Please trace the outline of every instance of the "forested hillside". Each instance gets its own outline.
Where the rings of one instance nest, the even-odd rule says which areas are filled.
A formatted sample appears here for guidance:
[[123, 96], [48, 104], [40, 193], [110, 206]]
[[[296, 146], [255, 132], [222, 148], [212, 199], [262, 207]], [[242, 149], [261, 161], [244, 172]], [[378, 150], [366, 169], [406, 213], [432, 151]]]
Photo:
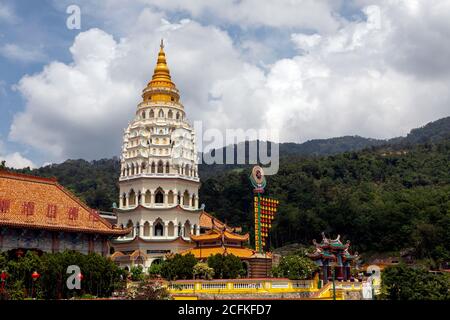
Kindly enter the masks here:
[[[362, 251], [374, 251], [379, 252], [396, 251], [407, 248], [414, 248], [418, 258], [431, 257], [437, 260], [450, 259], [450, 141], [445, 141], [440, 143], [415, 146], [404, 150], [389, 151], [382, 148], [318, 158], [308, 158], [288, 157], [282, 159], [280, 169], [277, 175], [268, 177], [267, 195], [279, 199], [281, 203], [272, 234], [272, 245], [275, 247], [295, 242], [309, 244], [324, 231], [331, 235], [341, 234], [344, 239], [351, 239], [354, 247]], [[202, 202], [206, 203], [206, 209], [231, 224], [241, 225], [247, 230], [252, 230], [253, 217], [251, 207], [252, 190], [248, 180], [249, 169], [233, 171], [209, 179], [203, 182], [200, 195]]]

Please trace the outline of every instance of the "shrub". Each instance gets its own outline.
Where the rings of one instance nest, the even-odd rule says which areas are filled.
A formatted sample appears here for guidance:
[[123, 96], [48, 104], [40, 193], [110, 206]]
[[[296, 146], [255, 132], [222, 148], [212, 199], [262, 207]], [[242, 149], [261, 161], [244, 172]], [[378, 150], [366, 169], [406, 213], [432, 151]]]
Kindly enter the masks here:
[[193, 269], [194, 278], [204, 279], [207, 280], [211, 280], [214, 275], [214, 269], [208, 266], [208, 265], [209, 264], [200, 262], [196, 264]]

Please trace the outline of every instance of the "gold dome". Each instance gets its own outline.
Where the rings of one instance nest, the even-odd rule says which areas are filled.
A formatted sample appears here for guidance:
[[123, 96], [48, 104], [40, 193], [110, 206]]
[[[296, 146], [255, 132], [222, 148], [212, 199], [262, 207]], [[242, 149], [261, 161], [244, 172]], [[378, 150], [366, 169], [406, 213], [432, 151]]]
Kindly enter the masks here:
[[152, 79], [144, 90], [143, 96], [144, 100], [159, 101], [174, 101], [178, 102], [179, 98], [178, 90], [173, 82], [172, 82], [169, 68], [168, 67], [166, 57], [164, 50], [164, 44], [162, 38], [158, 55], [157, 63], [153, 74]]

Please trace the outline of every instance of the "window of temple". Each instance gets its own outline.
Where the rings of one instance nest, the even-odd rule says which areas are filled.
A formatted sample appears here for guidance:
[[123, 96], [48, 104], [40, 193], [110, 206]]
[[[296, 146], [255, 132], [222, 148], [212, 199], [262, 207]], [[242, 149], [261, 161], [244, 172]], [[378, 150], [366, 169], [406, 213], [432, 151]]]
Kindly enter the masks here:
[[156, 167], [154, 162], [152, 162], [151, 169], [151, 173], [155, 173], [156, 171]]
[[185, 175], [189, 175], [189, 166], [190, 165], [186, 164], [184, 173]]
[[138, 200], [137, 204], [140, 205], [142, 202], [142, 195], [140, 190], [138, 193]]
[[135, 235], [138, 236], [140, 235], [140, 225], [138, 221], [136, 224], [135, 233]]
[[144, 200], [146, 204], [150, 204], [151, 202], [151, 193], [148, 189], [145, 194], [145, 196]]
[[166, 164], [166, 171], [165, 169], [166, 173], [170, 173], [170, 166], [168, 161]]
[[150, 236], [150, 224], [148, 221], [144, 223], [143, 234], [143, 236], [148, 237]]
[[184, 225], [184, 236], [187, 237], [190, 233], [191, 228], [191, 224], [190, 224], [189, 220], [187, 220]]
[[133, 165], [132, 163], [131, 168], [131, 175], [134, 175], [135, 173], [134, 163]]
[[193, 194], [191, 200], [191, 206], [194, 207], [195, 205], [195, 194]]
[[169, 222], [168, 227], [168, 236], [173, 237], [171, 236], [175, 236], [174, 235], [175, 230], [173, 222], [171, 222], [173, 221]]
[[132, 188], [129, 194], [129, 205], [136, 205], [136, 194], [134, 190]]
[[169, 110], [168, 114], [168, 118], [172, 119], [173, 118], [173, 114], [172, 110]]
[[155, 222], [154, 227], [154, 236], [163, 236], [164, 234], [164, 228], [163, 223], [159, 220]]
[[176, 117], [177, 120], [179, 120], [180, 116], [179, 112], [177, 112]]
[[160, 204], [164, 203], [164, 194], [163, 190], [159, 188], [159, 190], [158, 188], [155, 194], [155, 203]]
[[189, 206], [189, 201], [190, 197], [189, 196], [189, 192], [187, 190], [184, 192], [183, 199], [183, 205], [188, 206]]
[[144, 110], [142, 113], [142, 118], [145, 119], [146, 118], [146, 114]]
[[156, 172], [160, 173], [164, 173], [163, 161], [162, 163], [161, 159], [158, 163], [158, 171]]
[[161, 109], [158, 114], [158, 117], [163, 118], [164, 116], [164, 111]]
[[168, 198], [168, 202], [169, 204], [173, 204], [174, 202], [174, 195], [173, 191], [169, 191]]
[[150, 110], [149, 116], [150, 118], [154, 118], [154, 111], [152, 110]]
[[146, 164], [144, 161], [141, 166], [141, 172], [144, 173], [146, 168]]
[[127, 224], [126, 228], [132, 228], [130, 232], [127, 236], [128, 237], [133, 237], [134, 235], [134, 233], [133, 224], [131, 220], [129, 220]]
[[184, 236], [183, 231], [184, 230], [180, 221], [178, 224], [178, 236]]
[[122, 198], [122, 206], [125, 207], [126, 205], [126, 195], [127, 194], [123, 193]]

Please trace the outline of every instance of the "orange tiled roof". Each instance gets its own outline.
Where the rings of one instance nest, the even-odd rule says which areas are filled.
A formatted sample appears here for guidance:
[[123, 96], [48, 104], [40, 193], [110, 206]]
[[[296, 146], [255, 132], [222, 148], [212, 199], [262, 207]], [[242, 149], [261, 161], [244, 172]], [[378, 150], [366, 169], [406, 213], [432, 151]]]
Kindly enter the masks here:
[[255, 256], [255, 251], [251, 249], [247, 248], [222, 247], [207, 247], [203, 248], [198, 248], [188, 249], [181, 252], [183, 255], [191, 253], [198, 259], [207, 258], [212, 255], [219, 254], [232, 254], [240, 258], [251, 258]]
[[0, 169], [0, 226], [55, 230], [61, 231], [94, 233], [114, 235], [124, 235], [131, 231], [127, 229], [119, 229], [114, 227], [104, 219], [100, 217], [98, 213], [90, 208], [70, 192], [56, 182], [56, 179], [38, 177], [4, 171]]
[[246, 241], [248, 241], [249, 237], [249, 234], [241, 235], [233, 233], [227, 230], [223, 231], [217, 229], [219, 228], [214, 228], [216, 229], [209, 230], [207, 233], [199, 235], [191, 235], [191, 239], [194, 241], [202, 241], [211, 240], [222, 239], [222, 233], [224, 237], [229, 240]]

